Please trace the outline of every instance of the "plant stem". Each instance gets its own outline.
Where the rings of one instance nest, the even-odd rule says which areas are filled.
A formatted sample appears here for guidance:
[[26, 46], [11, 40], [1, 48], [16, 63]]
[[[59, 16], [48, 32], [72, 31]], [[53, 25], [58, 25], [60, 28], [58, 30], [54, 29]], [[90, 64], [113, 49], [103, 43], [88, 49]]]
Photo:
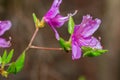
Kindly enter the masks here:
[[54, 48], [42, 47], [34, 46], [30, 46], [30, 48], [38, 49], [45, 50], [64, 50], [61, 48]]
[[24, 51], [27, 51], [30, 47], [32, 45], [33, 41], [34, 40], [39, 29], [40, 28], [36, 28], [36, 29], [29, 43], [27, 47]]

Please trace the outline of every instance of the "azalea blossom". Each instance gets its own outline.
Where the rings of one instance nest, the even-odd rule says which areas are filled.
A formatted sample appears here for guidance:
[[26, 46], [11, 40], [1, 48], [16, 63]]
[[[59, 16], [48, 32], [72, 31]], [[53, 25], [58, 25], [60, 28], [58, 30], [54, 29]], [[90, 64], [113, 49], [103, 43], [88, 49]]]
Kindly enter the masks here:
[[0, 21], [0, 47], [5, 48], [5, 47], [9, 47], [10, 45], [10, 41], [6, 41], [5, 39], [1, 37], [6, 31], [10, 29], [11, 25], [11, 22], [9, 21]]
[[101, 22], [101, 20], [97, 18], [95, 19], [91, 19], [93, 18], [89, 15], [85, 15], [87, 16], [83, 16], [83, 20], [82, 20], [81, 24], [75, 26], [74, 31], [72, 35], [72, 59], [74, 60], [75, 59], [79, 59], [80, 58], [82, 53], [81, 48], [83, 46], [87, 46], [92, 48], [101, 49], [102, 49], [102, 47], [99, 40], [98, 40], [94, 37], [92, 36], [94, 32], [98, 29]]
[[[67, 21], [68, 21], [69, 17], [69, 15], [64, 17], [61, 15], [60, 14], [59, 7], [62, 1], [63, 0], [54, 0], [54, 1], [51, 7], [47, 13], [45, 14], [43, 18], [45, 22], [49, 24], [52, 29], [54, 30], [55, 34], [57, 40], [59, 40], [59, 35], [55, 28], [59, 28], [60, 27]], [[76, 12], [73, 14], [69, 14], [72, 15], [72, 16], [76, 14]]]

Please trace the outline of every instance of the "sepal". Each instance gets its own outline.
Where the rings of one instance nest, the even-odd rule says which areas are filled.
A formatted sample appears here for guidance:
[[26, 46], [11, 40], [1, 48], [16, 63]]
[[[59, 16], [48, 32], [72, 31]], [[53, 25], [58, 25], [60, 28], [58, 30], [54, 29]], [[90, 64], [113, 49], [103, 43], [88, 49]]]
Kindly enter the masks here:
[[83, 53], [83, 57], [94, 57], [99, 56], [107, 52], [109, 50], [98, 49], [89, 47], [83, 46], [82, 49]]

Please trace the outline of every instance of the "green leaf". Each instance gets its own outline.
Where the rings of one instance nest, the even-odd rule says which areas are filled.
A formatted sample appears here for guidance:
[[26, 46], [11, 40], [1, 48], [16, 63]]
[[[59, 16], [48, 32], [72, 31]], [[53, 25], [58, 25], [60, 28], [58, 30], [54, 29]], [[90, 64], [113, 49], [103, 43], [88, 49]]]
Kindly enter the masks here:
[[20, 72], [22, 69], [24, 65], [25, 59], [25, 52], [23, 52], [18, 58], [15, 63], [16, 67], [16, 72]]
[[16, 65], [14, 61], [13, 63], [11, 63], [7, 70], [8, 73], [11, 73], [16, 74], [17, 73], [16, 69]]
[[37, 22], [37, 18], [35, 14], [36, 13], [31, 14], [33, 15], [33, 19], [35, 23]]
[[60, 38], [59, 42], [62, 48], [67, 52], [69, 51], [71, 47], [71, 43], [68, 41], [66, 41], [62, 38]]
[[75, 24], [73, 19], [71, 15], [68, 22], [68, 31], [71, 35], [73, 33]]
[[92, 48], [88, 47], [82, 47], [83, 55], [83, 57], [94, 57], [99, 56], [107, 52], [107, 50], [99, 49]]
[[2, 62], [2, 57], [0, 55], [0, 65]]
[[[25, 52], [23, 52], [18, 58], [16, 61], [17, 62], [12, 62], [8, 68], [7, 71], [8, 73], [12, 73], [15, 74], [21, 71], [24, 65], [25, 57]], [[11, 55], [13, 51], [12, 49], [11, 53]]]
[[2, 57], [2, 63], [6, 64], [7, 52], [6, 50], [5, 50]]
[[6, 59], [6, 64], [10, 62], [12, 58], [14, 52], [13, 48], [9, 53]]
[[65, 42], [64, 39], [60, 38], [59, 42], [62, 48], [66, 47], [65, 46]]
[[90, 47], [83, 46], [82, 48], [82, 52], [85, 53], [89, 51], [90, 51], [94, 50]]

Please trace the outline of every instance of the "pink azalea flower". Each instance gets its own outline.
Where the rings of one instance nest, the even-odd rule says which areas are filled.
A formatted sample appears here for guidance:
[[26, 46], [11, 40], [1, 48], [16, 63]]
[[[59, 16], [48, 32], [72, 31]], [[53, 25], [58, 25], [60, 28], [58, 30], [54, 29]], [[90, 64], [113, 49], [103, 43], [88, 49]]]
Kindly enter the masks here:
[[[0, 21], [0, 36], [2, 36], [6, 31], [10, 29], [11, 25], [11, 22], [9, 21]], [[5, 47], [9, 47], [10, 45], [10, 41], [6, 41], [5, 39], [0, 37], [0, 47], [5, 48]]]
[[94, 37], [92, 36], [94, 32], [98, 29], [101, 22], [101, 20], [96, 18], [96, 19], [93, 20], [91, 16], [89, 15], [85, 15], [87, 16], [83, 16], [83, 20], [82, 20], [81, 24], [75, 26], [74, 31], [72, 35], [72, 59], [74, 60], [75, 59], [79, 59], [80, 58], [82, 53], [81, 48], [83, 46], [87, 46], [92, 48], [101, 49], [102, 49], [102, 47], [99, 41], [100, 40], [98, 40]]
[[[60, 14], [59, 7], [62, 1], [63, 0], [54, 0], [54, 1], [51, 7], [48, 12], [44, 15], [44, 21], [48, 23], [55, 33], [56, 39], [59, 40], [59, 35], [55, 28], [60, 28], [67, 20], [68, 22], [69, 16], [69, 15], [64, 17], [61, 15]], [[75, 14], [71, 14], [72, 16]]]

